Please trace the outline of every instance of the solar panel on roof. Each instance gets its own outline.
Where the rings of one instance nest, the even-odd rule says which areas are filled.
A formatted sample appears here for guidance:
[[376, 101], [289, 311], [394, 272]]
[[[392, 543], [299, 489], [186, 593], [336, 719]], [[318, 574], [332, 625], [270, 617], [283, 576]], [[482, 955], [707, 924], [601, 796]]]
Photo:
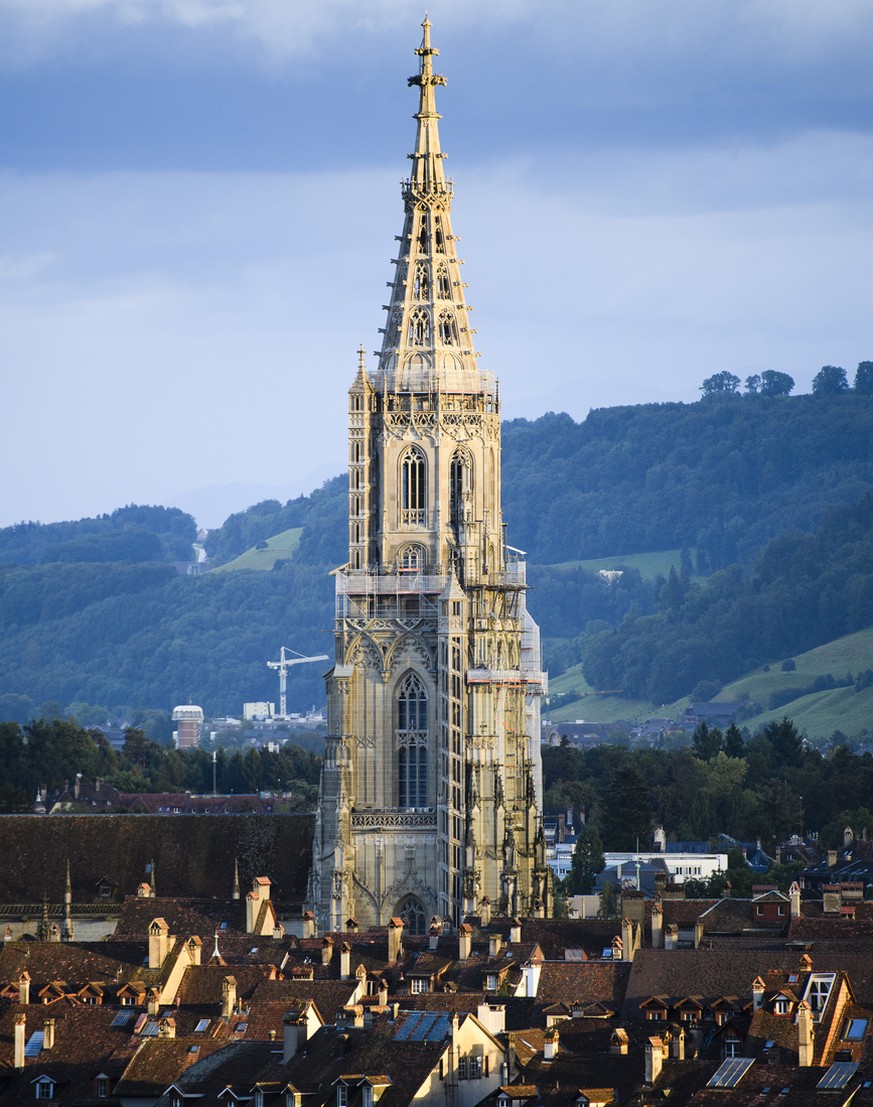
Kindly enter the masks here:
[[718, 1087], [731, 1088], [735, 1087], [753, 1064], [753, 1058], [737, 1057], [726, 1059], [708, 1082], [707, 1087]]
[[144, 1037], [158, 1036], [158, 1023], [153, 1020], [149, 1020], [143, 1027], [141, 1031], [141, 1036]]
[[33, 1057], [38, 1055], [43, 1048], [44, 1042], [44, 1030], [35, 1030], [30, 1037], [25, 1046], [24, 1057]]
[[116, 1015], [111, 1024], [112, 1028], [118, 1028], [127, 1029], [135, 1021], [138, 1016], [137, 1011], [122, 1011]]
[[834, 1062], [816, 1086], [817, 1090], [842, 1090], [858, 1069], [858, 1062]]

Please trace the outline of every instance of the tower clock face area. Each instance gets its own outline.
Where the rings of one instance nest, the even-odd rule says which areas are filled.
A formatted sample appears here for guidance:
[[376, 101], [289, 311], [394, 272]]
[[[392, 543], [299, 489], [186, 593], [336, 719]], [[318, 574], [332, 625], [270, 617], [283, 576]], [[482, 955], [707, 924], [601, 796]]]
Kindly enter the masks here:
[[495, 378], [479, 367], [451, 221], [452, 182], [445, 176], [434, 90], [446, 80], [435, 71], [430, 21], [423, 21], [418, 72], [408, 81], [419, 93], [412, 170], [402, 187], [404, 219], [378, 362], [369, 366], [362, 349], [349, 397], [349, 557], [336, 572], [335, 664], [327, 678], [329, 728], [313, 851], [308, 903], [326, 930], [343, 930], [348, 919], [424, 934], [430, 926], [457, 926], [467, 914], [493, 909], [509, 915], [548, 913], [551, 895], [541, 818], [539, 698], [545, 689], [537, 627], [527, 612], [524, 556], [505, 543], [500, 490], [500, 401]]

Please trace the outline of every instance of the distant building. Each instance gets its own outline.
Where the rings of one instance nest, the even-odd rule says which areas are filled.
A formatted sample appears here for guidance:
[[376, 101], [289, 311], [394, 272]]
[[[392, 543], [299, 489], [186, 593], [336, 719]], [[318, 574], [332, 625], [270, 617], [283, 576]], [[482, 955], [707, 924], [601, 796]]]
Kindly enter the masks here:
[[262, 701], [244, 702], [243, 709], [243, 718], [247, 721], [264, 721], [273, 719], [275, 712], [275, 704], [272, 702]]
[[178, 725], [173, 734], [176, 749], [195, 749], [199, 748], [201, 730], [204, 719], [204, 714], [201, 707], [194, 705], [181, 705], [174, 708], [171, 720]]

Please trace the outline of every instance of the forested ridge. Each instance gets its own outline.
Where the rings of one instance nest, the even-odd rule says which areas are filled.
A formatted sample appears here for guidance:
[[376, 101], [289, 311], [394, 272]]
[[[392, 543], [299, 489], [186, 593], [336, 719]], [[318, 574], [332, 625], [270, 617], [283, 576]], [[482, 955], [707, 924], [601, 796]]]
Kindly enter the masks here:
[[[509, 542], [528, 551], [531, 610], [541, 625], [553, 674], [581, 658], [594, 687], [618, 688], [662, 703], [688, 693], [699, 680], [725, 681], [768, 658], [786, 656], [873, 622], [873, 509], [869, 497], [873, 484], [873, 395], [850, 389], [833, 395], [724, 395], [689, 404], [642, 405], [592, 411], [581, 424], [560, 413], [504, 424], [503, 495]], [[238, 713], [244, 700], [277, 699], [276, 677], [265, 665], [283, 643], [302, 653], [332, 653], [332, 568], [347, 557], [346, 481], [341, 475], [311, 494], [288, 502], [266, 501], [231, 517], [205, 541], [213, 564], [222, 564], [289, 527], [303, 528], [295, 554], [269, 571], [179, 576], [170, 563], [190, 559], [195, 522], [177, 509], [128, 507], [97, 519], [43, 526], [29, 522], [0, 532], [0, 717], [25, 721], [47, 701], [138, 708], [197, 701], [210, 713]], [[630, 568], [613, 584], [573, 562], [593, 557], [636, 553], [684, 546], [681, 571], [648, 581]], [[321, 666], [299, 666], [288, 687], [295, 708], [322, 701]]]

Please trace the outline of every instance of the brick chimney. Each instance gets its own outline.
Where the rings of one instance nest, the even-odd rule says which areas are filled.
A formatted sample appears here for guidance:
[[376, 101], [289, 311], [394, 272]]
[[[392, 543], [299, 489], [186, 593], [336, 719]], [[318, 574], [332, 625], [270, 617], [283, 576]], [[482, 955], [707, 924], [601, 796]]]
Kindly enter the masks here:
[[388, 937], [388, 963], [395, 963], [403, 957], [403, 950], [402, 939], [404, 924], [402, 919], [398, 917], [394, 917], [389, 920], [387, 929]]
[[15, 1015], [14, 1024], [14, 1040], [13, 1063], [15, 1070], [23, 1070], [25, 1063], [24, 1055], [25, 1047], [26, 1025], [26, 1016], [23, 1012]]

